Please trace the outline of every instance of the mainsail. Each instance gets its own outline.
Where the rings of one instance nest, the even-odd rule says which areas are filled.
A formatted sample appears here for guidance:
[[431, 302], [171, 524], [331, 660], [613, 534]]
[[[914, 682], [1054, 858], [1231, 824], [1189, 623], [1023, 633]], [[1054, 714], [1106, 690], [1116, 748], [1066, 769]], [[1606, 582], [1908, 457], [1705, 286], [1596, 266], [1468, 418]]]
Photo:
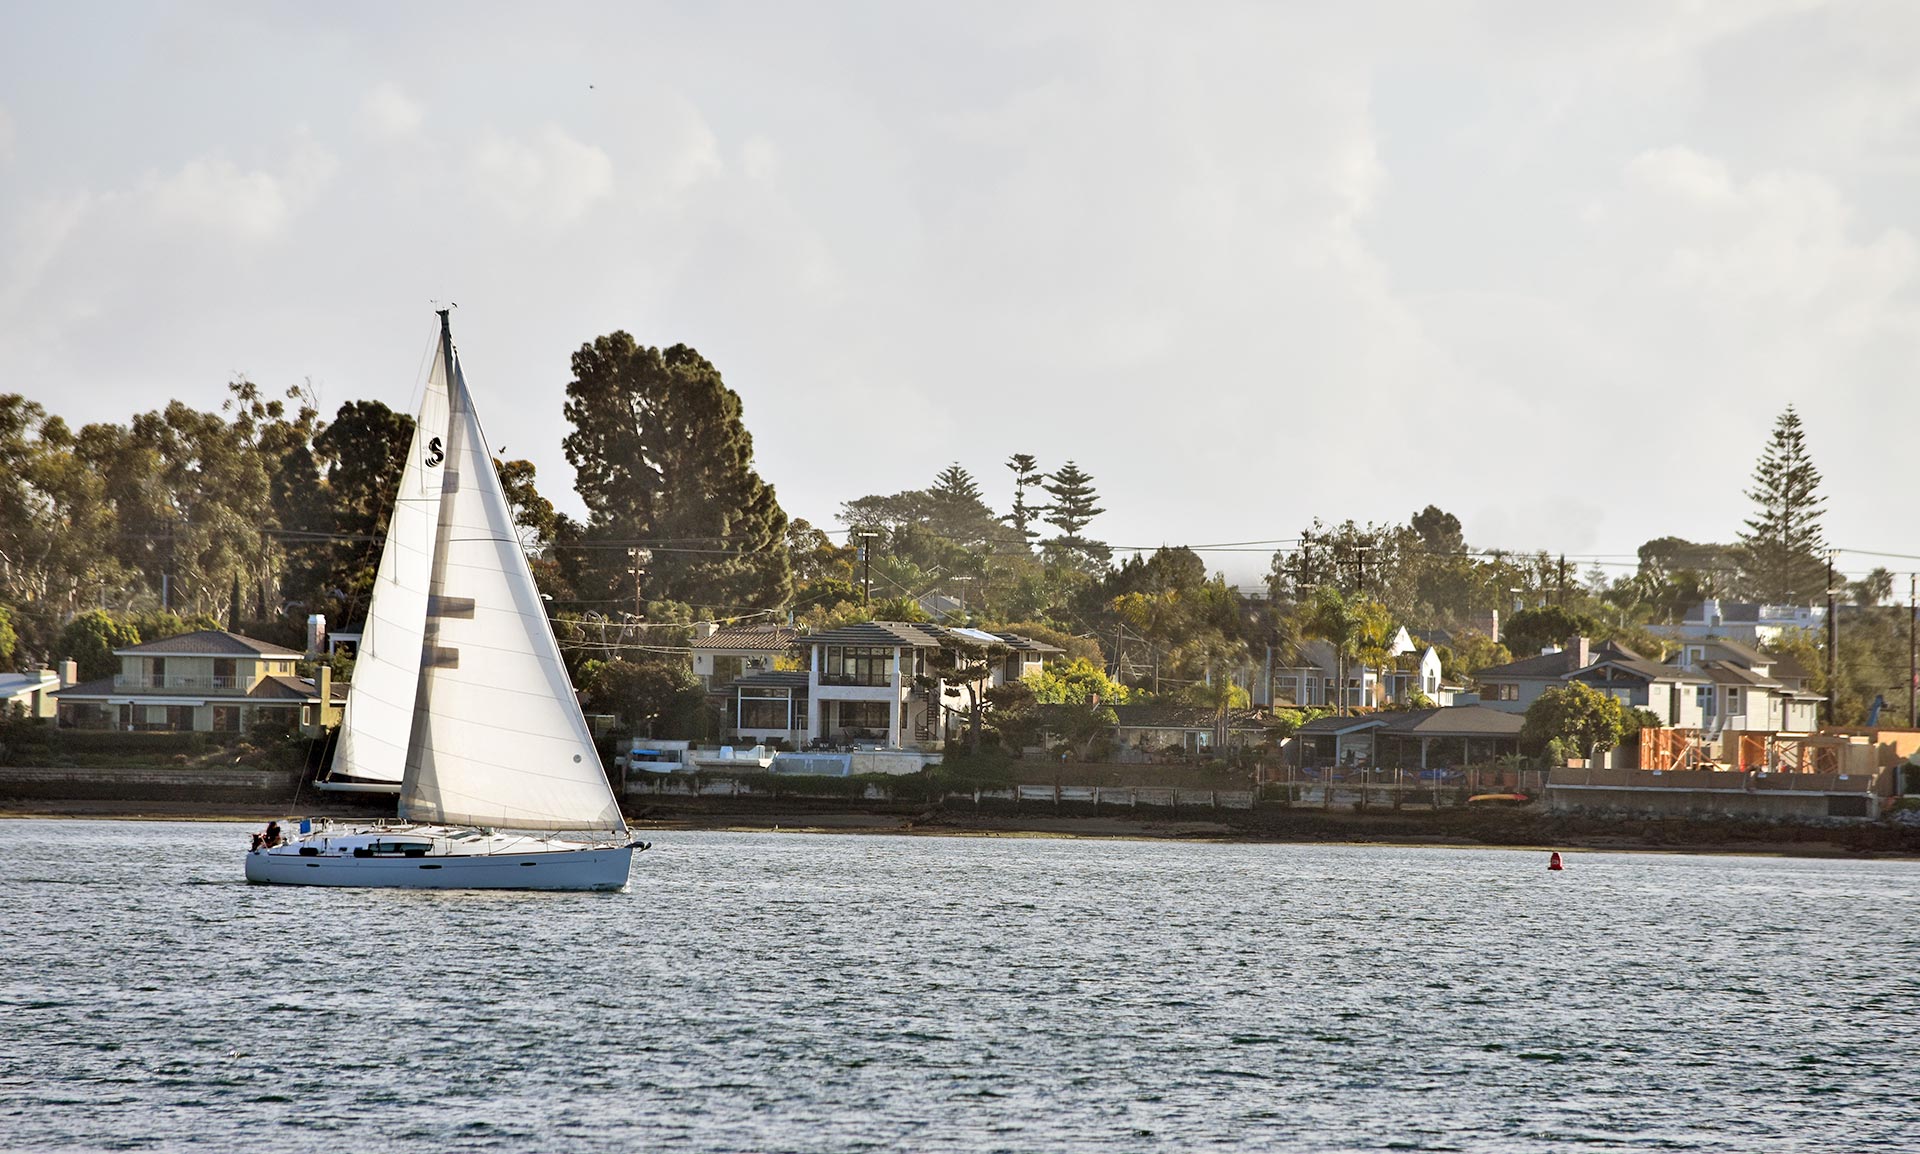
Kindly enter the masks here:
[[425, 390], [390, 519], [357, 656], [330, 777], [333, 782], [376, 782], [397, 785], [403, 780], [419, 675], [449, 417], [446, 356], [436, 356]]
[[529, 829], [626, 829], [552, 633], [466, 385], [450, 348], [443, 347], [441, 360], [450, 366], [449, 412], [429, 575], [419, 610], [424, 627], [416, 660], [417, 684], [406, 691], [412, 710], [400, 801], [400, 816], [416, 821]]

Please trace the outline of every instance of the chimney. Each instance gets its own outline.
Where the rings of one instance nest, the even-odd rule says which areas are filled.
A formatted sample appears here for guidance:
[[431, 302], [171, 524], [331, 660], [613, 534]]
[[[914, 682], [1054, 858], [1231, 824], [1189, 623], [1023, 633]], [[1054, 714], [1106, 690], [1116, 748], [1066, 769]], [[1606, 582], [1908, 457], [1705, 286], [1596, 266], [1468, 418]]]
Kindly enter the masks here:
[[694, 639], [705, 639], [713, 636], [719, 631], [717, 623], [710, 621], [702, 621], [694, 624]]
[[1574, 635], [1567, 640], [1566, 649], [1572, 663], [1570, 668], [1576, 670], [1584, 668], [1591, 663], [1590, 659], [1589, 640], [1583, 635]]
[[307, 657], [316, 657], [324, 652], [326, 640], [326, 619], [324, 614], [312, 614], [307, 618], [306, 652]]
[[60, 685], [64, 688], [77, 684], [77, 660], [68, 657], [60, 663], [59, 670]]

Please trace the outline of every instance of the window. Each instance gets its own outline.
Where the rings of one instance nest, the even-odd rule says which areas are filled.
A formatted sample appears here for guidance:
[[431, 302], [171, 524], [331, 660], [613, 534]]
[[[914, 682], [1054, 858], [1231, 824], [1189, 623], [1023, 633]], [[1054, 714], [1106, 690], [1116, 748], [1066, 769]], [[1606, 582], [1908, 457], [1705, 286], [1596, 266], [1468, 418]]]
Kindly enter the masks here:
[[241, 729], [239, 708], [235, 706], [214, 706], [213, 711], [213, 728], [216, 732], [229, 733], [237, 733]]
[[1728, 715], [1737, 715], [1740, 711], [1740, 690], [1736, 687], [1728, 687], [1726, 696], [1727, 711]]
[[1482, 696], [1484, 700], [1493, 701], [1518, 701], [1518, 685], [1513, 683], [1489, 683], [1482, 686]]
[[739, 714], [738, 729], [784, 730], [789, 728], [789, 702], [785, 696], [773, 697], [743, 696], [739, 702]]
[[891, 647], [859, 646], [828, 646], [822, 680], [838, 684], [883, 686], [892, 684], [894, 651]]
[[215, 658], [213, 662], [213, 688], [235, 688], [237, 684], [236, 663], [234, 659], [228, 658]]
[[843, 701], [838, 704], [840, 728], [884, 731], [890, 729], [890, 702]]

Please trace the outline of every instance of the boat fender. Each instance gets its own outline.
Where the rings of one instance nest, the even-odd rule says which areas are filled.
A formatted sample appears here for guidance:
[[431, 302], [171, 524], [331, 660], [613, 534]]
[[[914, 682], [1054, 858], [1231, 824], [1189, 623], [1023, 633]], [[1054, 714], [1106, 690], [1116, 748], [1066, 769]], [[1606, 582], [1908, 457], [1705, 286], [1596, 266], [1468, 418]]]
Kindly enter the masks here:
[[1551, 853], [1549, 863], [1547, 867], [1548, 871], [1559, 871], [1563, 870], [1563, 866], [1561, 854], [1556, 851]]

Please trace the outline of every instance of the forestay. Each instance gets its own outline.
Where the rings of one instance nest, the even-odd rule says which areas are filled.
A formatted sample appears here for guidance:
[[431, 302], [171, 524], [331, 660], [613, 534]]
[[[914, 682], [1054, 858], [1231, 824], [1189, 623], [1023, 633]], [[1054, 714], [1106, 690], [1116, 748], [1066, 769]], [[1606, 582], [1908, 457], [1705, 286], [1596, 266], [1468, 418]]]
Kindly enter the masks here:
[[561, 659], [458, 363], [451, 369], [450, 415], [431, 577], [423, 610], [426, 623], [400, 806], [400, 816], [415, 821], [531, 829], [626, 829]]

